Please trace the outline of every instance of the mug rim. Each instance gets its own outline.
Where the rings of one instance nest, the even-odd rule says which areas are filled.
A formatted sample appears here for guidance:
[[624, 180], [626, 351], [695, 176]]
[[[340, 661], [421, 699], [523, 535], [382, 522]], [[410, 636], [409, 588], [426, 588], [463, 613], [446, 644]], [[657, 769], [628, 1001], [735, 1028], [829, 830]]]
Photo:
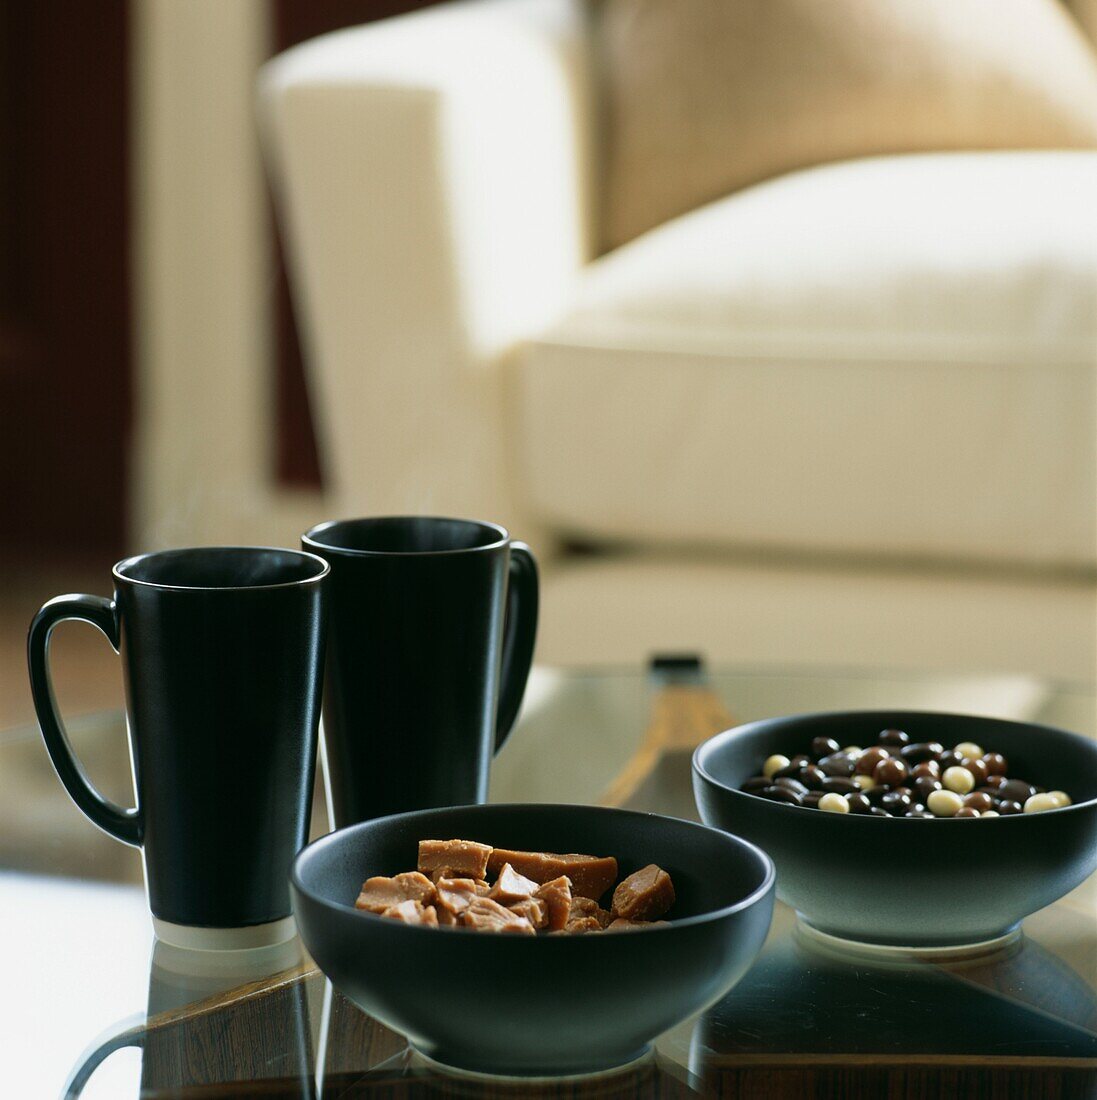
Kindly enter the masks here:
[[[212, 545], [168, 548], [130, 556], [115, 563], [111, 571], [116, 582], [166, 591], [223, 592], [266, 591], [320, 583], [330, 572], [331, 566], [324, 558], [308, 551], [284, 547], [249, 545]], [[313, 575], [290, 580], [258, 584], [216, 585], [194, 585], [170, 584], [142, 579], [128, 575], [124, 570], [146, 560], [173, 555], [185, 555], [194, 553], [225, 552], [267, 552], [288, 555], [311, 562], [318, 569]]]
[[[474, 553], [499, 549], [512, 541], [509, 531], [501, 525], [493, 522], [462, 517], [421, 514], [392, 514], [327, 520], [315, 525], [307, 530], [301, 537], [302, 544], [328, 553], [345, 555], [349, 557], [430, 557]], [[457, 547], [429, 550], [379, 550], [340, 546], [322, 541], [318, 536], [337, 528], [360, 524], [370, 525], [394, 521], [420, 521], [454, 523], [488, 530], [496, 535], [495, 540], [474, 546]]]

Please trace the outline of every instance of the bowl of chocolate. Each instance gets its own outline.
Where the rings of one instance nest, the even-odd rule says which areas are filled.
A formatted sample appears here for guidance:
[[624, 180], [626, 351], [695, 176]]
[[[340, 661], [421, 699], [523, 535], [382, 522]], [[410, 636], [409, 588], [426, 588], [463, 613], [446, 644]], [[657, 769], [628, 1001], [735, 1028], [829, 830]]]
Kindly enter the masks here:
[[639, 1058], [656, 1035], [720, 999], [750, 967], [769, 930], [774, 896], [774, 867], [767, 856], [748, 842], [696, 823], [624, 810], [568, 805], [476, 805], [399, 814], [347, 827], [315, 841], [298, 854], [290, 880], [300, 936], [334, 986], [367, 1013], [407, 1036], [415, 1049], [438, 1062], [477, 1072], [528, 1076], [577, 1074], [601, 1071]]
[[753, 722], [718, 734], [697, 748], [693, 760], [694, 793], [702, 820], [752, 841], [771, 855], [777, 868], [777, 893], [813, 930], [848, 940], [899, 947], [934, 948], [984, 943], [1015, 935], [1022, 919], [1077, 887], [1097, 866], [1097, 742], [1058, 729], [1020, 722], [940, 713], [874, 711], [812, 714]]

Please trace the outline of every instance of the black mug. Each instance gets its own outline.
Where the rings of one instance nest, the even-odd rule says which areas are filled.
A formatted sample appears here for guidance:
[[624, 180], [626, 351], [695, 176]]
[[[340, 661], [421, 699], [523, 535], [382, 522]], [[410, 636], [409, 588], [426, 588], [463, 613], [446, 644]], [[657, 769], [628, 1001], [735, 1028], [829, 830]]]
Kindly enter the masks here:
[[506, 738], [518, 714], [533, 656], [538, 610], [537, 565], [528, 547], [494, 524], [456, 519], [410, 516], [331, 521], [312, 528], [302, 538], [303, 547], [330, 562], [329, 625], [324, 698], [324, 739], [333, 823], [337, 827], [397, 812], [486, 801], [491, 758]]
[[[117, 839], [143, 849], [147, 890], [157, 936], [183, 947], [247, 948], [294, 935], [287, 879], [293, 857], [307, 840], [316, 758], [324, 634], [322, 590], [329, 566], [314, 555], [283, 549], [223, 547], [172, 550], [125, 559], [114, 567], [115, 599], [86, 595], [62, 595], [46, 603], [33, 620], [28, 639], [30, 681], [40, 727], [53, 765], [72, 799], [92, 822]], [[66, 619], [84, 620], [100, 629], [123, 658], [136, 807], [126, 810], [109, 802], [94, 788], [72, 751], [54, 699], [48, 665], [52, 629]]]

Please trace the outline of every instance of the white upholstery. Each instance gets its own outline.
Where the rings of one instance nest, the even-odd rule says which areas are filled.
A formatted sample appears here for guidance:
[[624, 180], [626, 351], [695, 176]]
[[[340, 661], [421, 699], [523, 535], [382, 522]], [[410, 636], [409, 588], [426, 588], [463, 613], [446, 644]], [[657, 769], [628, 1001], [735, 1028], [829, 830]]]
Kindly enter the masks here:
[[[1025, 670], [1085, 676], [1097, 654], [1094, 473], [1094, 235], [1090, 155], [939, 155], [837, 165], [774, 182], [685, 217], [591, 265], [591, 142], [598, 124], [580, 0], [471, 0], [320, 38], [274, 60], [265, 70], [260, 109], [284, 224], [333, 514], [404, 511], [483, 515], [532, 540], [546, 565], [542, 661], [611, 662], [682, 644], [728, 659]], [[554, 537], [572, 534], [642, 544], [650, 553], [547, 561]], [[747, 561], [757, 546], [787, 549], [793, 567]], [[1024, 574], [985, 572], [986, 559], [1023, 563]], [[965, 561], [944, 566], [912, 565], [925, 555]], [[802, 563], [825, 550], [829, 566]]]
[[588, 250], [587, 163], [588, 127], [585, 44], [580, 0], [471, 0], [325, 36], [278, 56], [263, 72], [261, 108], [276, 187], [280, 192], [308, 360], [333, 506], [339, 513], [435, 511], [513, 519], [497, 362], [515, 342], [555, 317]]
[[1097, 450], [1094, 419], [1097, 360], [1097, 152], [945, 154], [855, 161], [797, 173], [734, 195], [664, 225], [586, 268], [567, 313], [523, 355], [521, 394], [529, 501], [543, 521], [588, 537], [974, 558], [1091, 566], [1097, 564]]

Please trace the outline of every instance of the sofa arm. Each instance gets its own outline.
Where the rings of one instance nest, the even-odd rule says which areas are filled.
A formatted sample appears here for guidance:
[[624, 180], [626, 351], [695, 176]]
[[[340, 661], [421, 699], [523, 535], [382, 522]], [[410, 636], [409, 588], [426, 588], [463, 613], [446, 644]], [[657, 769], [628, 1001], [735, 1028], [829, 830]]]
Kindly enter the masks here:
[[579, 0], [476, 0], [454, 3], [312, 40], [268, 62], [261, 76], [260, 101], [264, 138], [286, 234], [289, 259], [326, 477], [343, 513], [433, 511], [521, 522], [509, 481], [502, 364], [509, 349], [553, 319], [589, 249], [588, 198], [589, 107], [585, 29]]

